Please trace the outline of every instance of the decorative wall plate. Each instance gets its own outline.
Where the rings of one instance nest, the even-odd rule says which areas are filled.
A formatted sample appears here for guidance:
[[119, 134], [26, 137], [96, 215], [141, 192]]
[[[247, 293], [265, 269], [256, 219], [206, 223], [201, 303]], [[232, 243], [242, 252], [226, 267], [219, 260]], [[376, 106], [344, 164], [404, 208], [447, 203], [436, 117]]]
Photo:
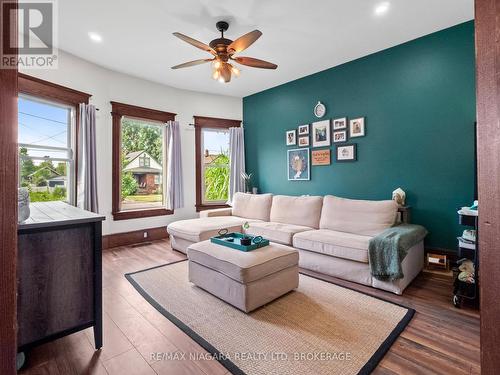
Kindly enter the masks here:
[[326, 106], [322, 103], [319, 100], [318, 102], [315, 106], [313, 111], [315, 116], [318, 118], [322, 118], [326, 113]]

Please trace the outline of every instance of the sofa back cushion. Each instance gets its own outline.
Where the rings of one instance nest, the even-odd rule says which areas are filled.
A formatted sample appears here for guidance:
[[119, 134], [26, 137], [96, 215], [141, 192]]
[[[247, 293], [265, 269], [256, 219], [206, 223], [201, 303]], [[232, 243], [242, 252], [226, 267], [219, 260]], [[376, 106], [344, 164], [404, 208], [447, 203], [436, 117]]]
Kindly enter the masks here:
[[237, 192], [233, 197], [232, 208], [232, 215], [245, 218], [265, 221], [269, 221], [272, 201], [272, 194], [262, 194], [256, 195]]
[[270, 221], [295, 225], [305, 226], [318, 229], [321, 212], [323, 198], [319, 196], [290, 196], [276, 195], [273, 198], [270, 216]]
[[398, 207], [395, 201], [389, 200], [380, 201], [358, 200], [348, 199], [331, 196], [324, 196], [323, 206], [319, 228], [370, 236], [374, 236], [386, 229], [394, 225], [396, 220]]

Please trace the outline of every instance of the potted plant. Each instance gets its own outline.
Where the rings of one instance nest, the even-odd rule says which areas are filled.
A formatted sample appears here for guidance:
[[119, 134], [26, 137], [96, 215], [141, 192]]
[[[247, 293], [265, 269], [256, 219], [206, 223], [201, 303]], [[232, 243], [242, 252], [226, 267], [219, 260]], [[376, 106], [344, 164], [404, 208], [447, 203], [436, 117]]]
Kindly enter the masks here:
[[[251, 237], [247, 236], [249, 235], [244, 234], [242, 238], [240, 240], [240, 244], [244, 246], [248, 246], [251, 245]], [[248, 222], [245, 222], [242, 227], [246, 230], [249, 229], [250, 226]]]

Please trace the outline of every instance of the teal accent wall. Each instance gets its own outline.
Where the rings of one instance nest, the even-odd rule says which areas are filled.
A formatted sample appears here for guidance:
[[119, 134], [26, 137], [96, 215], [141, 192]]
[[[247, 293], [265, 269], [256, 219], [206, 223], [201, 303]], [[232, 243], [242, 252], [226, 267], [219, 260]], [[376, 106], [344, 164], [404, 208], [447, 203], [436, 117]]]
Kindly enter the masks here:
[[[474, 191], [474, 160], [475, 76], [474, 26], [471, 21], [279, 86], [244, 98], [243, 103], [247, 171], [254, 174], [254, 184], [262, 192], [293, 195], [310, 194], [324, 195], [328, 194], [357, 199], [390, 199], [394, 188], [401, 187], [407, 192], [407, 203], [412, 206], [413, 222], [424, 225], [430, 233], [427, 239], [427, 246], [456, 249], [456, 237], [464, 229], [457, 224], [456, 208], [472, 203]], [[331, 146], [333, 163], [329, 166], [312, 166], [310, 181], [287, 181], [287, 149], [295, 148], [285, 146], [285, 132], [301, 125], [314, 122], [313, 107], [320, 99], [327, 107], [326, 118], [366, 116], [366, 137], [352, 139], [358, 148], [358, 162], [338, 163], [334, 161], [335, 147]]]

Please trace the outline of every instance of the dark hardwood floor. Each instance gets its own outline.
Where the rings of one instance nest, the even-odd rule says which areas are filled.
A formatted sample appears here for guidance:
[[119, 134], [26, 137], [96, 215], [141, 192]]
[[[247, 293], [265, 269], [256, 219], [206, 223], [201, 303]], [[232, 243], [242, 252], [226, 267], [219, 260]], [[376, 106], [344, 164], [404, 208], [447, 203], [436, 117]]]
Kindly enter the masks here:
[[[121, 375], [160, 374], [227, 374], [226, 369], [214, 361], [198, 361], [186, 360], [170, 361], [153, 359], [152, 352], [204, 353], [203, 349], [193, 341], [143, 299], [122, 274], [182, 259], [185, 255], [171, 250], [168, 240], [161, 240], [148, 245], [120, 247], [105, 251], [103, 256], [104, 347], [99, 352], [94, 352], [92, 333], [90, 329], [41, 346], [27, 353], [27, 362], [20, 374], [53, 374], [60, 375], [83, 374], [117, 374]], [[403, 297], [332, 278], [338, 284], [348, 286], [373, 295], [411, 307], [417, 311], [413, 319], [375, 370], [374, 374], [479, 374], [479, 312], [471, 308], [455, 309], [451, 303], [452, 282], [450, 277], [424, 272], [409, 286]]]

